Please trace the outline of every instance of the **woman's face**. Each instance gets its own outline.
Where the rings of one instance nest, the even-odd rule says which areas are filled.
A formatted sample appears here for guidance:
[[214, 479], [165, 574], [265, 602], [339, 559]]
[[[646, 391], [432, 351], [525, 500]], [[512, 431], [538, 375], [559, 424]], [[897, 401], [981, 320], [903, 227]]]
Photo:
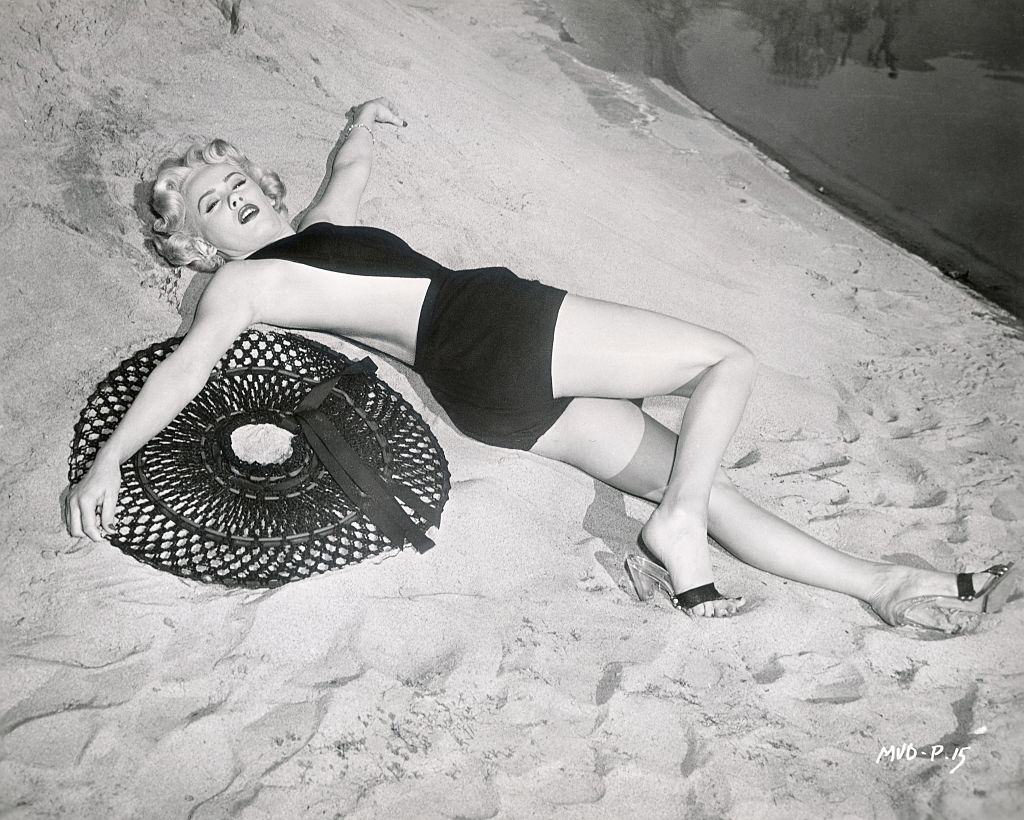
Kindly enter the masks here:
[[202, 166], [187, 181], [182, 192], [186, 202], [189, 223], [196, 226], [198, 233], [229, 259], [243, 258], [277, 238], [281, 227], [281, 217], [264, 191], [235, 165], [228, 163]]

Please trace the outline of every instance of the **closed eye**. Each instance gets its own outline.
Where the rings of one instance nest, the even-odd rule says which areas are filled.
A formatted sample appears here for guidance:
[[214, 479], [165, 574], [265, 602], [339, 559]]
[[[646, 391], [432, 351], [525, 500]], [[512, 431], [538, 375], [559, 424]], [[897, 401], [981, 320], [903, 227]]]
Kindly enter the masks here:
[[[208, 200], [206, 198], [211, 195], [215, 194], [215, 190], [211, 189], [202, 195], [199, 200], [198, 206], [204, 215], [212, 212], [215, 208], [219, 198], [215, 197]], [[236, 190], [245, 185], [248, 180], [246, 176], [240, 172], [236, 171], [228, 174], [223, 180], [226, 184], [232, 177], [237, 177], [237, 180], [231, 184], [231, 189]]]

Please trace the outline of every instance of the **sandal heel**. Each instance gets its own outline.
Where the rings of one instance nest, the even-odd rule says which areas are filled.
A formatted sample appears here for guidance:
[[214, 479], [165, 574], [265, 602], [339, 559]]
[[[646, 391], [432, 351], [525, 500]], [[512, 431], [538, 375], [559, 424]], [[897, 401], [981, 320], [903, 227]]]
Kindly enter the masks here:
[[654, 594], [653, 586], [647, 581], [647, 577], [638, 561], [643, 560], [638, 556], [630, 555], [625, 558], [624, 566], [627, 576], [639, 601], [643, 602], [651, 600]]
[[701, 586], [676, 594], [673, 590], [670, 577], [666, 569], [644, 557], [636, 554], [630, 554], [625, 558], [624, 567], [638, 599], [643, 602], [648, 601], [653, 597], [656, 587], [661, 588], [676, 609], [692, 617], [692, 609], [698, 604], [716, 600], [743, 601], [737, 598], [728, 598], [720, 593], [712, 583]]

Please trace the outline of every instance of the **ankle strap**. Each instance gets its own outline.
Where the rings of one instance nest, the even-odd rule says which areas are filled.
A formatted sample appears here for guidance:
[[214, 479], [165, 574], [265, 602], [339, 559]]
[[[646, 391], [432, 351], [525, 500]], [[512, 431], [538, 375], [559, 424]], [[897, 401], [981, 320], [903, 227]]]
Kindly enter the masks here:
[[693, 588], [673, 596], [673, 602], [677, 607], [681, 607], [685, 609], [690, 609], [700, 604], [711, 601], [724, 599], [724, 596], [718, 591], [713, 583], [709, 583], [704, 585]]
[[972, 575], [969, 573], [958, 573], [956, 578], [957, 586], [958, 598], [963, 601], [969, 601], [974, 599], [976, 592], [973, 583]]

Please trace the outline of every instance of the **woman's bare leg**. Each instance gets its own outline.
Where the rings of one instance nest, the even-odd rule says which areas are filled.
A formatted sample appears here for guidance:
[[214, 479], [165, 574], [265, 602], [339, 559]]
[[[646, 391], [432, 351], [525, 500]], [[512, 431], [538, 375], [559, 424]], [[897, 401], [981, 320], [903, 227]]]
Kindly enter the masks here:
[[[631, 307], [570, 295], [562, 305], [555, 331], [552, 358], [552, 385], [555, 396], [629, 398], [662, 395], [685, 390], [690, 396], [678, 435], [673, 468], [658, 507], [642, 530], [646, 545], [668, 568], [676, 593], [714, 581], [707, 545], [708, 504], [712, 486], [726, 448], [737, 427], [749, 395], [756, 370], [756, 360], [747, 349], [727, 336], [671, 317]], [[708, 616], [730, 614], [738, 603], [722, 600], [698, 605], [690, 611]], [[548, 452], [556, 436], [545, 436], [533, 450], [559, 458], [555, 450]]]
[[[711, 492], [708, 512], [710, 535], [726, 550], [745, 563], [784, 578], [847, 594], [869, 603], [884, 617], [887, 606], [906, 598], [927, 595], [956, 596], [955, 575], [866, 560], [840, 552], [753, 503], [737, 490], [722, 470], [718, 470]], [[677, 435], [626, 400], [577, 399], [552, 429], [548, 447], [560, 447], [569, 458], [561, 458], [608, 484], [630, 494], [659, 503], [670, 480], [677, 449]], [[976, 587], [985, 582], [985, 575], [977, 574], [974, 579]]]

